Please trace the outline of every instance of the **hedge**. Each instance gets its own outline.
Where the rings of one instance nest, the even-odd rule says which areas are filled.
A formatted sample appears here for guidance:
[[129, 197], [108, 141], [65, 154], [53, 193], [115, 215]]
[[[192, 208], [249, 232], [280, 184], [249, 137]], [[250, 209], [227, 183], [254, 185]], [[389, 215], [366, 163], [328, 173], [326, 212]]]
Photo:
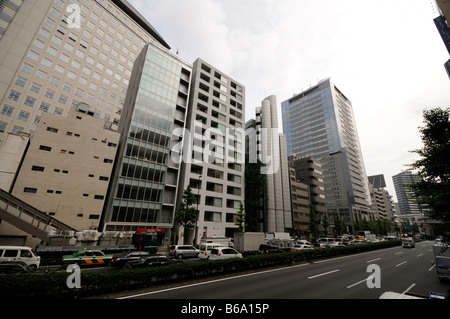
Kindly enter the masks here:
[[199, 279], [208, 277], [245, 271], [258, 270], [266, 268], [287, 265], [291, 265], [295, 263], [333, 257], [343, 255], [359, 253], [372, 250], [387, 248], [400, 245], [402, 241], [397, 240], [368, 244], [320, 249], [307, 250], [296, 252], [256, 255], [238, 259], [234, 259], [174, 264], [167, 266], [126, 270], [109, 269], [99, 272], [81, 271], [81, 288], [68, 289], [66, 282], [69, 275], [66, 271], [54, 271], [47, 273], [38, 273], [30, 275], [0, 275], [0, 299], [15, 299], [19, 298], [36, 299], [64, 299], [83, 298], [121, 292], [136, 289], [141, 289], [156, 285], [193, 279]]

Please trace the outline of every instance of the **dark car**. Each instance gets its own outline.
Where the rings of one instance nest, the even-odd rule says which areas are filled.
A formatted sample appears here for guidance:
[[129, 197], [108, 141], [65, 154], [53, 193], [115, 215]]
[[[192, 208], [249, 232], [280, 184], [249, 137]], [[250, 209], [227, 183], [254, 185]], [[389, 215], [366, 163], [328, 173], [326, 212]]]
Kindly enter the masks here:
[[278, 246], [266, 244], [261, 244], [259, 248], [259, 253], [262, 254], [277, 253], [279, 253], [284, 252], [277, 247]]
[[150, 267], [167, 266], [176, 263], [182, 263], [181, 261], [172, 259], [165, 256], [148, 256], [150, 257], [145, 257], [138, 260], [131, 261], [127, 263], [126, 267], [129, 268], [141, 268]]
[[24, 262], [1, 262], [0, 265], [0, 275], [15, 274], [31, 274], [35, 272], [35, 270]]
[[145, 258], [150, 256], [151, 255], [147, 252], [143, 251], [130, 251], [119, 255], [115, 255], [110, 262], [109, 265], [116, 268], [121, 268], [126, 267], [129, 262], [132, 262], [140, 260], [141, 258]]

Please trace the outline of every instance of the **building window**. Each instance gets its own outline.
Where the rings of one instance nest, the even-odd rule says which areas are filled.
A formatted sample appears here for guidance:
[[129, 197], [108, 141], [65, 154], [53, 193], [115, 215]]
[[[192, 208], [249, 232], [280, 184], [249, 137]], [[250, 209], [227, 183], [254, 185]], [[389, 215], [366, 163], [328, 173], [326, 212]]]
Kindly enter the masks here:
[[36, 99], [29, 96], [28, 95], [24, 103], [24, 104], [28, 106], [33, 107], [35, 103]]
[[11, 116], [13, 112], [14, 108], [6, 105], [4, 105], [3, 110], [2, 108], [1, 114], [8, 116]]
[[58, 129], [50, 127], [47, 127], [47, 131], [49, 132], [56, 133], [58, 132]]
[[29, 117], [30, 113], [22, 111], [21, 110], [18, 116], [18, 119], [23, 121], [27, 121]]
[[21, 93], [17, 92], [18, 91], [11, 90], [10, 94], [9, 94], [8, 98], [15, 101], [19, 101], [18, 100], [20, 97]]
[[35, 188], [25, 187], [24, 189], [24, 193], [35, 193], [33, 194], [37, 193], [37, 189]]
[[43, 172], [44, 172], [45, 168], [40, 166], [32, 166], [32, 171]]
[[15, 84], [19, 86], [24, 87], [26, 83], [27, 80], [21, 77], [18, 77], [16, 80]]
[[41, 145], [40, 144], [39, 150], [41, 150], [51, 152], [52, 148], [47, 146]]

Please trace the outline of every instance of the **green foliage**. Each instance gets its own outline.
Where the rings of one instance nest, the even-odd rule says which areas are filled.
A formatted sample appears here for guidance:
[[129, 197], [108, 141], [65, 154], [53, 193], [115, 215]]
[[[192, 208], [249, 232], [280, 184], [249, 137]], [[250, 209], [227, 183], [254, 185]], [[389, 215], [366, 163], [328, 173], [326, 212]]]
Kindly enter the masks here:
[[237, 219], [236, 220], [236, 224], [238, 227], [238, 232], [245, 232], [246, 226], [247, 228], [246, 218], [246, 214], [244, 210], [244, 206], [242, 202], [240, 202], [240, 207], [238, 212], [236, 215]]
[[186, 245], [187, 241], [188, 230], [195, 228], [198, 220], [198, 210], [193, 205], [197, 203], [197, 199], [193, 193], [190, 184], [188, 187], [183, 193], [183, 197], [182, 202], [178, 205], [175, 218], [175, 223], [179, 226], [184, 226], [184, 242]]
[[410, 186], [414, 194], [417, 202], [421, 207], [430, 209], [432, 217], [443, 222], [447, 227], [447, 232], [450, 224], [450, 139], [450, 109], [444, 109], [437, 108], [424, 111], [423, 115], [424, 119], [424, 125], [420, 130], [423, 148], [412, 152], [419, 154], [421, 158], [410, 165], [412, 170], [415, 170], [421, 179], [421, 181]]

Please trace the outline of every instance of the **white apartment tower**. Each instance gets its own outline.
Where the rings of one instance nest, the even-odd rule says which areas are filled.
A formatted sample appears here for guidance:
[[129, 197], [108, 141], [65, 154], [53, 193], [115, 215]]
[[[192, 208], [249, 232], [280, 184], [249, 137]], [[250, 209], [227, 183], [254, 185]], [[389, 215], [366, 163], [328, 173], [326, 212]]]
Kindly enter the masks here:
[[184, 156], [181, 170], [178, 197], [182, 196], [183, 191], [190, 185], [194, 194], [198, 199], [199, 218], [195, 232], [190, 234], [191, 242], [199, 243], [201, 238], [212, 237], [232, 237], [232, 233], [236, 228], [236, 215], [240, 207], [240, 202], [244, 203], [245, 143], [244, 123], [245, 119], [245, 87], [221, 71], [201, 59], [197, 59], [193, 65], [192, 80], [183, 151]]
[[16, 133], [24, 132], [33, 135], [44, 111], [66, 117], [71, 108], [81, 103], [88, 104], [96, 117], [118, 124], [125, 98], [134, 61], [145, 45], [151, 41], [155, 41], [166, 47], [170, 48], [149, 22], [125, 0], [9, 0], [1, 2], [0, 13], [0, 143], [5, 139], [8, 132]]

